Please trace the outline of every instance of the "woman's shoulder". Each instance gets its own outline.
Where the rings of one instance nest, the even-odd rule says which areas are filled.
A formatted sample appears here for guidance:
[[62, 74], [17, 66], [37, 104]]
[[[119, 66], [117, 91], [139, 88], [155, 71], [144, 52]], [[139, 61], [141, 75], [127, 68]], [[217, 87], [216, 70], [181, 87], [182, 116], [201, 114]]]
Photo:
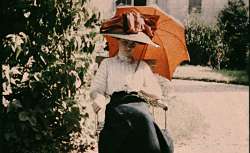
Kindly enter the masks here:
[[146, 61], [142, 60], [140, 63], [140, 67], [139, 65], [140, 69], [141, 69], [145, 71], [148, 71], [149, 69], [151, 72], [153, 67], [150, 65], [151, 64]]
[[141, 62], [141, 66], [144, 67], [149, 67], [148, 63], [146, 61], [142, 60]]
[[106, 57], [108, 58], [104, 58], [101, 62], [102, 65], [105, 64], [103, 65], [110, 64], [116, 61], [116, 57]]

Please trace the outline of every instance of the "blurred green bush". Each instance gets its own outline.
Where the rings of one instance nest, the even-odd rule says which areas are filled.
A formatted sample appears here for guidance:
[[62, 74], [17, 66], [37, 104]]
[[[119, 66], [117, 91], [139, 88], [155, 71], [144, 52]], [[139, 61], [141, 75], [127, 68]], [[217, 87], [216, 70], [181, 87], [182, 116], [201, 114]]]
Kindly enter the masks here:
[[218, 26], [222, 32], [222, 36], [223, 42], [227, 44], [229, 48], [224, 56], [228, 59], [222, 63], [223, 67], [233, 69], [237, 69], [241, 70], [247, 68], [247, 64], [249, 59], [247, 55], [249, 55], [249, 12], [243, 0], [229, 0], [227, 5], [221, 11], [218, 16]]
[[[88, 119], [88, 114], [78, 104], [76, 100], [76, 94], [79, 89], [84, 83], [84, 77], [91, 61], [89, 58], [85, 58], [80, 65], [75, 54], [82, 54], [87, 55], [91, 53], [95, 47], [95, 39], [99, 22], [98, 15], [85, 6], [85, 0], [65, 0], [61, 1], [55, 0], [31, 0], [27, 1], [21, 0], [13, 1], [2, 1], [0, 7], [0, 17], [1, 21], [0, 28], [0, 60], [2, 67], [2, 77], [1, 81], [2, 87], [2, 101], [0, 104], [0, 152], [7, 153], [52, 153], [69, 152], [76, 149], [80, 152], [84, 152], [90, 145], [88, 141], [82, 141], [79, 146], [75, 146], [71, 141], [71, 134], [82, 132], [81, 119]], [[89, 133], [84, 133], [87, 138]]]
[[188, 20], [187, 24], [186, 25], [186, 34], [187, 46], [190, 56], [190, 64], [193, 65], [211, 66], [214, 68], [220, 69], [221, 67], [221, 63], [224, 59], [226, 50], [227, 50], [227, 46], [223, 43], [221, 35], [221, 31], [219, 29], [216, 25], [210, 25], [205, 22], [195, 15], [191, 15]]
[[221, 10], [219, 14], [217, 19], [217, 23], [213, 24], [210, 24], [200, 18], [202, 17], [196, 14], [191, 14], [186, 25], [186, 35], [187, 45], [191, 59], [190, 64], [194, 65], [198, 65], [211, 66], [214, 68], [219, 69], [223, 68], [228, 69], [244, 70], [249, 68], [248, 63], [249, 65], [249, 14], [247, 8], [242, 0], [229, 0], [228, 4]]

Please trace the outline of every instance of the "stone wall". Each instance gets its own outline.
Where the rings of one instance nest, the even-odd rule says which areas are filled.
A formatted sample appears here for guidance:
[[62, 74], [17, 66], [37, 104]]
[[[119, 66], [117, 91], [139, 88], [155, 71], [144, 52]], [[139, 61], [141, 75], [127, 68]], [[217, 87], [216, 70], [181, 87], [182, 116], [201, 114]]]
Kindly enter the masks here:
[[[211, 23], [217, 22], [216, 21], [216, 17], [217, 17], [219, 12], [227, 5], [228, 1], [229, 0], [202, 0], [202, 18]], [[244, 0], [245, 4], [249, 6], [249, 4], [248, 0]]]
[[[169, 14], [175, 17], [184, 23], [186, 20], [188, 16], [188, 14], [189, 0], [157, 0], [156, 2], [158, 6]], [[216, 18], [219, 12], [222, 8], [224, 8], [228, 1], [229, 0], [202, 0], [202, 7], [201, 14], [201, 18], [205, 19], [207, 22], [211, 23], [216, 22]], [[245, 4], [248, 6], [249, 6], [249, 2], [248, 0], [244, 0]]]
[[157, 0], [157, 5], [164, 11], [176, 18], [182, 22], [184, 22], [188, 14], [188, 0]]
[[[179, 20], [183, 23], [185, 23], [189, 14], [188, 15], [189, 0], [147, 0], [147, 5], [152, 5], [150, 4], [156, 3], [161, 9]], [[228, 0], [202, 0], [202, 3], [201, 18], [205, 19], [207, 22], [212, 23], [216, 22], [216, 18], [220, 10], [227, 4]], [[115, 3], [114, 0], [90, 0], [90, 6], [100, 11], [101, 13], [101, 17], [104, 18], [109, 18], [113, 16], [114, 14]], [[244, 0], [244, 1], [248, 7], [249, 6], [249, 2], [248, 0]]]
[[114, 14], [114, 7], [115, 3], [114, 0], [90, 0], [89, 5], [91, 7], [99, 11], [100, 11], [101, 15], [102, 16], [100, 17], [104, 19], [112, 17]]

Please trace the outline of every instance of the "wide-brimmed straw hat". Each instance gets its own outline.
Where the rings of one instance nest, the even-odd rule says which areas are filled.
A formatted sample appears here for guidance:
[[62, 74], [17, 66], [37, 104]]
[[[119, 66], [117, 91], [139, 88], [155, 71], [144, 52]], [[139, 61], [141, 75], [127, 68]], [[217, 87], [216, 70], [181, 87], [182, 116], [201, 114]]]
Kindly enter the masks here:
[[151, 45], [155, 47], [159, 47], [159, 45], [155, 43], [151, 40], [149, 36], [148, 37], [145, 33], [141, 32], [136, 33], [138, 34], [109, 34], [107, 33], [103, 35], [105, 35], [117, 38], [122, 39], [133, 41], [147, 44]]
[[151, 39], [153, 37], [154, 33], [155, 26], [158, 19], [158, 16], [144, 16], [134, 11], [130, 11], [132, 12], [127, 12], [121, 15], [112, 17], [112, 18], [107, 20], [102, 23], [101, 28], [101, 33], [107, 36], [110, 36], [116, 38], [128, 40], [147, 44], [151, 45], [155, 47], [159, 47], [159, 45], [153, 42]]

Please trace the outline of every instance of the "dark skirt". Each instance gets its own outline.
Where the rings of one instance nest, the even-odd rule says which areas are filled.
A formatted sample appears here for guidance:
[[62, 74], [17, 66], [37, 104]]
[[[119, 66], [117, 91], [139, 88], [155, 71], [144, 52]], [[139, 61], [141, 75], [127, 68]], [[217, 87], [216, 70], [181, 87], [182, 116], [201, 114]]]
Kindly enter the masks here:
[[144, 100], [137, 96], [136, 92], [129, 93], [122, 91], [120, 92], [115, 92], [111, 97], [110, 103], [106, 107], [105, 118], [105, 122], [104, 127], [100, 133], [99, 142], [99, 153], [173, 153], [173, 146], [172, 141], [169, 137], [165, 131], [164, 134], [154, 121], [148, 110], [148, 107]]

